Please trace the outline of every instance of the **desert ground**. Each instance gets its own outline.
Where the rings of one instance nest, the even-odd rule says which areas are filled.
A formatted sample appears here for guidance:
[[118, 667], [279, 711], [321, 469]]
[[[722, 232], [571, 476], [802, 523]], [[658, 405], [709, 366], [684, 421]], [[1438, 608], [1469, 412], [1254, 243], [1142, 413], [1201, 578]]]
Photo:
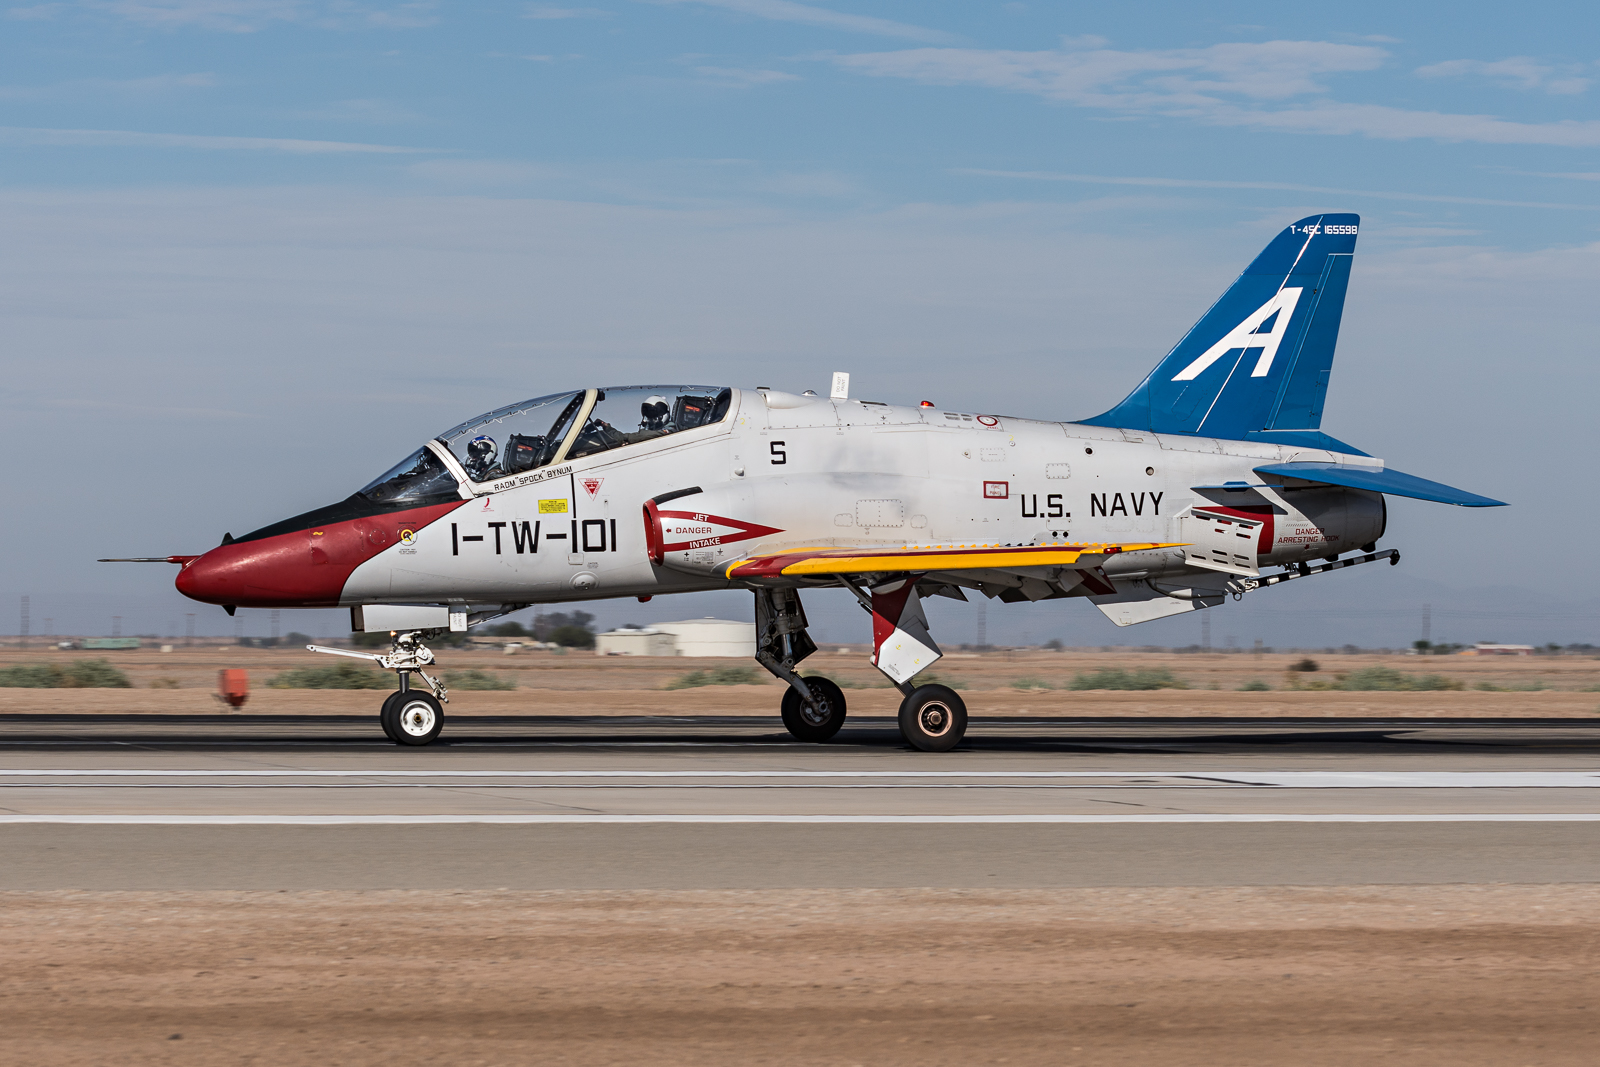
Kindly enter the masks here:
[[[1600, 658], [1588, 656], [1423, 656], [1326, 653], [1190, 653], [1084, 650], [1054, 652], [1030, 649], [948, 654], [931, 673], [963, 694], [972, 715], [1106, 717], [1180, 716], [1433, 717], [1590, 717], [1600, 712]], [[480, 669], [516, 685], [511, 690], [452, 690], [449, 715], [774, 714], [783, 688], [747, 659], [602, 657], [586, 652], [445, 650], [438, 652], [440, 672]], [[382, 695], [368, 690], [275, 689], [269, 682], [289, 669], [346, 661], [298, 649], [257, 649], [226, 646], [109, 652], [0, 649], [0, 667], [102, 657], [127, 674], [134, 689], [0, 689], [0, 713], [207, 714], [228, 711], [213, 698], [219, 668], [248, 670], [252, 693], [242, 712], [256, 714], [358, 714], [374, 710]], [[865, 647], [829, 646], [806, 660], [802, 671], [827, 674], [844, 686], [853, 713], [893, 716], [900, 697], [869, 662]], [[1412, 675], [1440, 675], [1465, 689], [1416, 692], [1350, 692], [1322, 689], [1342, 675], [1377, 665]], [[1077, 675], [1106, 670], [1167, 670], [1189, 689], [1122, 691], [1066, 689]], [[712, 672], [727, 668], [752, 670], [754, 684], [665, 688], [693, 671]], [[1314, 673], [1288, 670], [1309, 655], [1321, 668]], [[1238, 691], [1252, 681], [1272, 686], [1269, 691]]]

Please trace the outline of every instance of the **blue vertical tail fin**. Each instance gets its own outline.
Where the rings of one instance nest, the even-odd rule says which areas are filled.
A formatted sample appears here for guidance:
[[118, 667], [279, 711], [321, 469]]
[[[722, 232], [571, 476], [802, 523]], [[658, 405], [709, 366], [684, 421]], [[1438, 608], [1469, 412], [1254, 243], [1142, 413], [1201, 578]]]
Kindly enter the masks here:
[[1339, 451], [1356, 451], [1319, 433], [1320, 424], [1359, 226], [1358, 214], [1326, 214], [1304, 218], [1280, 232], [1153, 371], [1125, 400], [1105, 413], [1082, 421], [1088, 424], [1231, 439], [1253, 439], [1339, 446]]

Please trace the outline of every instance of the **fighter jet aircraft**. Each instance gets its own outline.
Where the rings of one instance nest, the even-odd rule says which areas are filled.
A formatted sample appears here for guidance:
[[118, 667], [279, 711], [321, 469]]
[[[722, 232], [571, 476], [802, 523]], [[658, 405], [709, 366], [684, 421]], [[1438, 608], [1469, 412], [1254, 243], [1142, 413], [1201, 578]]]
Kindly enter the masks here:
[[368, 656], [400, 676], [379, 720], [396, 744], [425, 745], [440, 735], [447, 690], [425, 670], [434, 660], [424, 641], [537, 604], [736, 588], [753, 592], [758, 663], [789, 685], [780, 707], [787, 730], [800, 741], [826, 742], [845, 721], [846, 697], [831, 680], [797, 673], [816, 646], [807, 631], [802, 592], [843, 587], [872, 615], [873, 662], [903, 693], [898, 722], [906, 740], [920, 750], [947, 751], [963, 738], [968, 714], [957, 692], [916, 679], [941, 656], [920, 601], [929, 596], [994, 598], [1008, 603], [1082, 597], [1119, 627], [1208, 608], [1277, 583], [1399, 555], [1376, 547], [1386, 530], [1385, 494], [1475, 507], [1502, 503], [1403, 473], [1319, 429], [1360, 219], [1351, 213], [1310, 216], [1285, 228], [1126, 399], [1105, 413], [1075, 422], [1038, 421], [922, 403], [898, 404], [850, 398], [847, 375], [836, 374], [830, 394], [694, 385], [581, 388], [503, 406], [438, 434], [345, 500], [261, 528], [202, 554], [160, 557], [181, 566], [175, 586], [193, 600], [237, 608], [350, 607], [355, 631], [391, 631], [392, 651], [381, 655], [309, 646], [335, 654]]

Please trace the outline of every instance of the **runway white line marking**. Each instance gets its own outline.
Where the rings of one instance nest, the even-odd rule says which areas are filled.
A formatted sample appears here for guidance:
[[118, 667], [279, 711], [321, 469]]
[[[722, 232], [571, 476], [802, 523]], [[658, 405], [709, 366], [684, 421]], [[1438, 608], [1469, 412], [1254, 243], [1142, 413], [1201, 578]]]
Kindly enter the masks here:
[[222, 825], [322, 826], [441, 825], [480, 824], [511, 825], [572, 824], [866, 824], [905, 825], [936, 824], [1133, 824], [1156, 823], [1448, 823], [1510, 822], [1515, 823], [1600, 822], [1600, 813], [1506, 813], [1396, 814], [1336, 813], [1299, 814], [1249, 813], [1149, 814], [1117, 815], [1057, 814], [936, 815], [652, 814], [285, 815], [189, 815], [131, 814], [46, 815], [0, 814], [0, 824], [217, 826]]
[[1600, 788], [1600, 772], [1542, 771], [1472, 772], [1426, 771], [1398, 772], [1262, 771], [1174, 771], [1072, 770], [1062, 771], [746, 770], [512, 770], [190, 769], [17, 769], [0, 769], [0, 789], [8, 779], [72, 778], [133, 779], [303, 779], [432, 780], [540, 779], [549, 780], [612, 779], [657, 780], [789, 780], [807, 782], [832, 779], [942, 782], [1022, 780], [1043, 781], [1112, 779], [1132, 784], [1167, 785], [1174, 782], [1305, 789], [1360, 788]]

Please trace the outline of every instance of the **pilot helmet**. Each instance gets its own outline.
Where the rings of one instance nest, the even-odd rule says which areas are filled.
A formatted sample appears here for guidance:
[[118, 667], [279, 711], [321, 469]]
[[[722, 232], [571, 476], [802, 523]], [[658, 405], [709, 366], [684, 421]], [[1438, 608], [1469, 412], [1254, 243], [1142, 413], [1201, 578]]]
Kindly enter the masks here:
[[665, 397], [660, 395], [650, 395], [641, 405], [641, 413], [647, 426], [651, 428], [660, 428], [665, 422], [670, 412], [670, 407]]
[[486, 435], [478, 435], [467, 445], [468, 464], [477, 468], [485, 468], [493, 462], [497, 453], [497, 445], [493, 438]]

